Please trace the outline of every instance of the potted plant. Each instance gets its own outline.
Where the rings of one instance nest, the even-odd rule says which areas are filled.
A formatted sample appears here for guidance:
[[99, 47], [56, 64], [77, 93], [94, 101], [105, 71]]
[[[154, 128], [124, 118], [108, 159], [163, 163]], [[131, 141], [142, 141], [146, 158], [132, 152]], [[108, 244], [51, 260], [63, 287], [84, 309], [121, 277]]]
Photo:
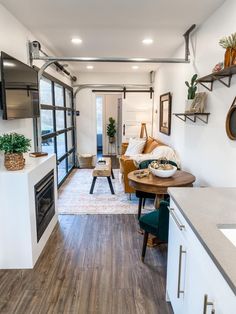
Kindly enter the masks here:
[[186, 81], [185, 82], [186, 85], [188, 89], [187, 99], [186, 104], [186, 112], [189, 111], [190, 111], [192, 103], [195, 97], [197, 89], [197, 79], [198, 75], [196, 74], [194, 74], [191, 79], [190, 82]]
[[224, 37], [219, 41], [220, 46], [226, 49], [225, 54], [224, 63], [224, 67], [228, 67], [236, 64], [236, 33], [232, 34], [230, 36]]
[[28, 139], [23, 135], [15, 133], [10, 133], [8, 134], [3, 134], [0, 138], [0, 151], [2, 151], [5, 153], [4, 157], [4, 164], [7, 170], [14, 171], [23, 169], [25, 164], [25, 160], [22, 153], [26, 153], [30, 148], [30, 139]]
[[116, 127], [115, 122], [115, 118], [114, 120], [111, 116], [109, 119], [109, 124], [107, 126], [107, 135], [109, 138], [109, 143], [114, 143], [115, 141]]

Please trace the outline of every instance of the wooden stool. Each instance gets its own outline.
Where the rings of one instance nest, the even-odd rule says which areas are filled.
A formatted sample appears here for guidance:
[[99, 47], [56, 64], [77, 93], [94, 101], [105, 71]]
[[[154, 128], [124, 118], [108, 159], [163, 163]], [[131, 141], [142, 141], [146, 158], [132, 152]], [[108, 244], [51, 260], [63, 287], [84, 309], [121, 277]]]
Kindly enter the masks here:
[[92, 172], [93, 178], [93, 179], [90, 190], [90, 194], [93, 194], [93, 192], [97, 177], [107, 177], [111, 193], [111, 194], [115, 194], [114, 191], [111, 179], [111, 176], [113, 180], [114, 178], [114, 174], [111, 165], [111, 158], [107, 157], [104, 157], [103, 160], [105, 160], [105, 163], [97, 163], [96, 167], [93, 170], [93, 174]]

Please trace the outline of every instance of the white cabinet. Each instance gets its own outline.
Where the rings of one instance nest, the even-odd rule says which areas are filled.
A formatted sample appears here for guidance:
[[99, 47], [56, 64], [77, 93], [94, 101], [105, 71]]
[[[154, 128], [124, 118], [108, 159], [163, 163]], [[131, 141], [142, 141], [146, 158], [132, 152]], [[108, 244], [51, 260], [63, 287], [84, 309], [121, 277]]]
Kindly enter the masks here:
[[201, 243], [172, 200], [171, 205], [169, 228], [168, 260], [167, 265], [167, 288], [166, 290], [167, 298], [171, 303], [175, 314], [197, 314], [201, 313], [206, 314], [236, 314], [236, 297], [219, 270]]
[[183, 313], [186, 305], [185, 298], [186, 272], [187, 248], [187, 243], [182, 233], [183, 228], [180, 221], [173, 211], [170, 216], [169, 225], [169, 239], [170, 239], [168, 247], [168, 261], [167, 270], [171, 270], [167, 272], [167, 297], [170, 301], [176, 313]]
[[57, 202], [56, 200], [57, 194], [56, 179], [54, 182], [55, 208], [56, 212], [39, 241], [37, 239], [36, 215], [35, 192], [35, 185], [46, 175], [53, 169], [56, 175], [56, 156], [53, 154], [45, 157], [35, 158], [26, 157], [26, 164], [24, 169], [19, 171], [7, 171], [1, 164], [0, 167], [0, 235], [0, 269], [18, 269], [33, 268], [57, 222]]

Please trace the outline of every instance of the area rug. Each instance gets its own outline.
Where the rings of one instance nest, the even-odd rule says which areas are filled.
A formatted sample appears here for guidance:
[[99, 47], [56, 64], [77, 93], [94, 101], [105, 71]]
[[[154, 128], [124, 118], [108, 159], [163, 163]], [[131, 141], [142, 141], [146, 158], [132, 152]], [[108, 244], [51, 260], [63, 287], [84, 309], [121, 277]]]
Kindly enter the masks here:
[[[59, 190], [58, 207], [59, 214], [137, 214], [138, 208], [138, 200], [133, 194], [130, 200], [127, 194], [124, 193], [119, 173], [119, 169], [114, 169], [114, 173], [115, 177], [112, 181], [115, 193], [114, 195], [111, 194], [108, 183], [107, 178], [97, 178], [93, 194], [89, 194], [92, 180], [92, 169], [77, 169], [73, 171]], [[142, 212], [147, 212], [154, 209], [153, 202], [147, 200], [144, 211]]]

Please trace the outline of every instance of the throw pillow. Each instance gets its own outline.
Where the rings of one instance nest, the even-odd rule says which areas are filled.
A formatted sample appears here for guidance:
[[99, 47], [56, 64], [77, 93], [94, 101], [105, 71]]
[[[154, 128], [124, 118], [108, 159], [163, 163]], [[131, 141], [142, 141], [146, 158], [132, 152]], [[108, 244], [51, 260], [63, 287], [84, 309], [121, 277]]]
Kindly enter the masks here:
[[153, 141], [148, 145], [146, 145], [143, 153], [146, 154], [151, 153], [155, 148], [159, 146], [159, 143], [158, 142], [154, 140], [155, 141]]
[[146, 139], [144, 138], [130, 138], [128, 147], [124, 155], [127, 156], [131, 156], [135, 155], [140, 154], [143, 152], [144, 147], [146, 143]]
[[149, 147], [154, 140], [154, 139], [149, 136], [146, 142], [143, 153], [147, 153], [146, 152], [147, 149], [148, 151]]

